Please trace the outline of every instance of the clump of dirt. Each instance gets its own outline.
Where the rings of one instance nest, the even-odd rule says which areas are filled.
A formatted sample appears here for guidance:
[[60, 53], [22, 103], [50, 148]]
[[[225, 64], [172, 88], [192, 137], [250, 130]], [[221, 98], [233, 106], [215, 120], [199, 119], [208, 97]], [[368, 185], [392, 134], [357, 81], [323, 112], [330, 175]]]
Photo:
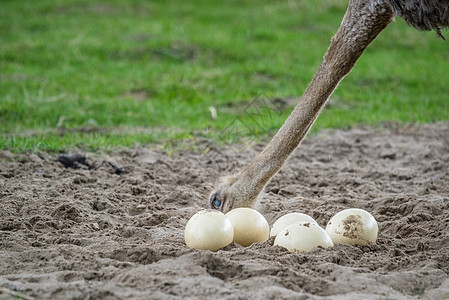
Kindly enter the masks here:
[[[273, 239], [244, 248], [234, 243], [216, 252], [188, 249], [184, 243], [183, 230], [189, 218], [200, 209], [207, 207], [207, 199], [215, 181], [228, 170], [237, 172], [263, 145], [254, 145], [242, 152], [229, 149], [206, 153], [179, 152], [169, 157], [162, 152], [141, 148], [110, 155], [107, 159], [96, 154], [87, 154], [86, 165], [94, 167], [67, 168], [54, 157], [14, 155], [6, 151], [0, 152], [0, 296], [7, 297], [13, 290], [35, 298], [114, 299], [199, 298], [248, 299], [376, 299], [384, 297], [394, 299], [448, 299], [449, 292], [449, 123], [438, 123], [429, 125], [388, 125], [378, 129], [361, 127], [347, 131], [338, 130], [326, 131], [303, 142], [284, 167], [268, 185], [258, 208], [271, 224], [279, 217], [290, 212], [301, 212], [311, 215], [323, 227], [337, 211], [353, 207], [362, 208], [372, 213], [379, 223], [379, 238], [376, 244], [367, 246], [337, 245], [328, 250], [319, 248], [307, 254], [295, 254], [273, 244]], [[127, 170], [118, 175], [117, 168]]]
[[360, 236], [363, 231], [363, 226], [362, 219], [360, 215], [350, 215], [343, 220], [342, 224], [344, 229], [343, 236], [349, 238], [356, 239]]

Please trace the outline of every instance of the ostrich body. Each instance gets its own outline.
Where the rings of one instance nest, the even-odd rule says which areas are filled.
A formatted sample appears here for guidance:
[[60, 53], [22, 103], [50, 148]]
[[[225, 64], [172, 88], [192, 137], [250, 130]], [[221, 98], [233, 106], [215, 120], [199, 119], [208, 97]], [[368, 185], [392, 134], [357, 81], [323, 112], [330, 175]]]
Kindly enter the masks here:
[[289, 117], [284, 124], [263, 151], [251, 161], [239, 172], [233, 175], [222, 178], [217, 187], [211, 194], [209, 200], [211, 208], [225, 212], [238, 207], [253, 207], [257, 201], [259, 195], [269, 181], [279, 170], [307, 133], [332, 93], [339, 83], [352, 68], [365, 49], [388, 24], [397, 16], [402, 17], [407, 23], [420, 30], [435, 30], [438, 36], [444, 39], [439, 29], [449, 27], [449, 0], [351, 0], [345, 15], [339, 28], [334, 36], [321, 64], [312, 80]]

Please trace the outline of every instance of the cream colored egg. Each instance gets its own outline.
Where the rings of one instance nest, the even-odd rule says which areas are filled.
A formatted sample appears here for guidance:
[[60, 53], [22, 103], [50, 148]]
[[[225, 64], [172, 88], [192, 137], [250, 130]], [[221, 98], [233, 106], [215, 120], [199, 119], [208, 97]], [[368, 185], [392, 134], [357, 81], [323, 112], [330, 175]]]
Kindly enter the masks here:
[[362, 209], [351, 208], [339, 212], [331, 218], [326, 227], [326, 231], [329, 235], [335, 244], [340, 243], [356, 245], [363, 245], [372, 244], [376, 242], [378, 234], [378, 224], [374, 217], [368, 212]]
[[298, 222], [287, 226], [283, 228], [275, 238], [274, 245], [278, 245], [287, 249], [291, 252], [300, 253], [304, 253], [309, 252], [316, 248], [316, 247], [320, 246], [326, 249], [333, 246], [333, 243], [331, 239], [324, 229], [320, 227], [317, 223], [311, 222]]
[[284, 228], [289, 225], [299, 222], [306, 222], [317, 223], [313, 218], [306, 214], [302, 213], [289, 213], [277, 219], [273, 225], [270, 234], [271, 237], [275, 236]]
[[216, 210], [204, 210], [197, 213], [190, 218], [185, 228], [184, 235], [186, 245], [191, 248], [215, 251], [228, 245], [233, 242], [234, 232], [233, 227], [230, 220], [222, 213]]
[[237, 208], [228, 212], [226, 215], [230, 220], [233, 226], [234, 230], [234, 242], [235, 242], [245, 247], [249, 246], [254, 243], [258, 242], [262, 242], [268, 239], [269, 235], [269, 227], [268, 223], [262, 214], [255, 210], [250, 208]]

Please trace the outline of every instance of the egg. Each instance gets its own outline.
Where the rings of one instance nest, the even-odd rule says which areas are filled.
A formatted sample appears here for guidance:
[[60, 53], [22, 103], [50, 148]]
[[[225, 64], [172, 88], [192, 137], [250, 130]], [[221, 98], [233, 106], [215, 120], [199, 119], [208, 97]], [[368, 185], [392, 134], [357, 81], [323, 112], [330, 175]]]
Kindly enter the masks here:
[[278, 233], [285, 227], [294, 223], [301, 222], [306, 222], [317, 223], [313, 218], [306, 214], [300, 213], [289, 213], [277, 219], [273, 225], [269, 235], [272, 237], [277, 236]]
[[324, 229], [320, 227], [317, 223], [311, 222], [298, 222], [287, 226], [283, 228], [275, 238], [274, 245], [278, 245], [287, 249], [291, 252], [300, 253], [304, 253], [309, 252], [316, 248], [316, 247], [320, 246], [326, 249], [333, 246], [333, 243], [331, 239]]
[[269, 236], [269, 227], [268, 223], [263, 215], [257, 211], [253, 209], [249, 208], [237, 208], [228, 212], [226, 215], [231, 222], [234, 229], [234, 242], [235, 242], [245, 247], [249, 246], [254, 243], [258, 242], [262, 242], [267, 240]]
[[326, 227], [326, 231], [329, 235], [334, 243], [340, 243], [356, 245], [363, 245], [372, 244], [376, 242], [378, 234], [378, 224], [374, 217], [368, 212], [362, 209], [351, 208], [339, 212], [331, 218]]
[[234, 230], [231, 221], [222, 213], [216, 210], [203, 210], [193, 215], [189, 220], [185, 228], [184, 235], [186, 245], [190, 248], [215, 251], [232, 243], [234, 236]]

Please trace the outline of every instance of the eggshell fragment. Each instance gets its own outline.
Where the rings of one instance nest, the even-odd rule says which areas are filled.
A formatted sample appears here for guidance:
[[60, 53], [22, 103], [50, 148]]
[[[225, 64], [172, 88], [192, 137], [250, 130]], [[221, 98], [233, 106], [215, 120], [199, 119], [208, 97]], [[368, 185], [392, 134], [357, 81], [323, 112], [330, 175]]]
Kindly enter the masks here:
[[316, 247], [320, 246], [326, 249], [333, 246], [333, 242], [324, 229], [320, 227], [317, 223], [309, 222], [299, 222], [287, 226], [281, 230], [275, 239], [274, 244], [286, 248], [291, 252], [300, 253], [304, 253], [309, 252], [316, 248]]
[[374, 217], [368, 212], [362, 209], [351, 208], [339, 212], [331, 218], [326, 227], [326, 231], [329, 235], [335, 244], [340, 243], [356, 245], [362, 245], [373, 244], [376, 242], [378, 234], [378, 224]]
[[186, 245], [191, 248], [215, 251], [228, 245], [233, 241], [234, 233], [233, 227], [230, 220], [222, 213], [216, 210], [204, 210], [197, 213], [190, 218], [185, 228], [184, 235]]
[[268, 223], [262, 214], [255, 210], [250, 208], [237, 208], [228, 212], [226, 215], [232, 223], [234, 230], [234, 242], [235, 242], [245, 247], [249, 246], [254, 243], [258, 242], [262, 242], [268, 239], [269, 235], [269, 227]]
[[273, 225], [270, 234], [271, 237], [275, 236], [284, 228], [289, 225], [299, 222], [306, 222], [317, 223], [313, 218], [306, 214], [302, 213], [289, 213], [277, 219]]

